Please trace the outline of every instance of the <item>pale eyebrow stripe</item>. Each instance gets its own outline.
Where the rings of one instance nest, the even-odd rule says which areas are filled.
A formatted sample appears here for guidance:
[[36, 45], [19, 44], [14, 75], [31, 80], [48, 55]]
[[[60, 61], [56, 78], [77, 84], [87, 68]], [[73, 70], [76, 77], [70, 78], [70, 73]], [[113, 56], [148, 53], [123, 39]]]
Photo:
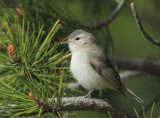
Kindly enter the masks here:
[[84, 33], [82, 34], [78, 34], [77, 37], [81, 37], [79, 38], [84, 37]]

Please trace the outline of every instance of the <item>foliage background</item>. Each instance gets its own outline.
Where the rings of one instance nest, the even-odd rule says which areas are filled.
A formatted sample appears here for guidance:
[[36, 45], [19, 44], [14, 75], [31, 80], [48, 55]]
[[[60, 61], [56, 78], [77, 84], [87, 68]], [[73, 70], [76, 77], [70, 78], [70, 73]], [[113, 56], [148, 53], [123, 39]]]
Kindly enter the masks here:
[[[38, 0], [2, 0], [0, 6], [1, 4], [0, 12], [0, 16], [3, 18], [4, 12], [8, 12], [12, 14], [18, 6], [22, 10], [26, 12], [26, 19], [32, 23], [34, 22], [38, 27], [38, 23], [44, 24], [44, 28], [48, 33], [51, 28], [57, 19], [60, 19], [62, 25], [59, 33], [57, 36], [56, 40], [66, 37], [70, 33], [74, 30], [78, 28], [83, 28], [87, 26], [91, 26], [96, 23], [108, 17], [117, 5], [117, 1], [113, 0], [87, 0], [69, 0], [71, 1], [63, 0], [47, 0], [49, 1], [42, 0], [36, 1]], [[119, 57], [125, 57], [138, 58], [149, 59], [160, 60], [160, 52], [159, 47], [155, 46], [146, 40], [139, 31], [134, 19], [133, 15], [131, 12], [129, 4], [133, 0], [128, 0], [125, 6], [122, 11], [114, 21], [109, 24], [109, 28], [110, 35], [105, 28], [93, 32], [97, 39], [97, 41], [102, 48], [106, 51], [110, 58]], [[160, 35], [160, 13], [159, 15], [160, 10], [159, 6], [160, 4], [159, 0], [134, 0], [136, 7], [143, 25], [147, 32], [155, 39], [159, 39]], [[157, 94], [159, 94], [160, 86], [159, 76], [145, 75], [145, 76], [132, 79], [125, 80], [123, 83], [129, 88], [135, 92], [138, 96], [144, 100], [144, 106], [156, 97]], [[102, 98], [108, 98], [111, 103], [115, 103], [128, 110], [134, 113], [133, 108], [136, 108], [138, 112], [141, 108], [142, 110], [142, 105], [137, 103], [129, 97], [125, 98], [121, 94], [111, 91], [106, 90], [103, 94]], [[77, 116], [72, 116], [70, 117], [82, 118], [80, 117], [86, 118], [90, 117], [94, 118], [107, 116], [105, 114], [94, 112], [78, 112]], [[74, 90], [72, 94], [66, 93], [63, 95], [70, 96], [84, 95], [87, 91], [82, 93], [83, 87], [78, 90]], [[156, 117], [160, 114], [159, 109], [160, 103], [156, 103], [154, 111], [154, 117]], [[74, 81], [71, 75], [66, 81]], [[67, 51], [68, 50], [67, 46], [59, 46]], [[69, 62], [65, 66], [69, 66]], [[69, 71], [64, 72], [69, 74]], [[118, 71], [121, 72], [121, 70]]]

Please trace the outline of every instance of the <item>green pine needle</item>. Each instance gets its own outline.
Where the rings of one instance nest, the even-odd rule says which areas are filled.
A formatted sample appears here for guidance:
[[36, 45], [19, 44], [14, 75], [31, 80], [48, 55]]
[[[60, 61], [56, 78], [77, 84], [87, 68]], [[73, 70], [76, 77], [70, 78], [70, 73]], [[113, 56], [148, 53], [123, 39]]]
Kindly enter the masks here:
[[[62, 90], [63, 86], [62, 82], [64, 75], [62, 67], [66, 61], [59, 61], [62, 59], [69, 53], [59, 49], [60, 41], [53, 40], [60, 27], [59, 20], [57, 20], [52, 28], [46, 37], [43, 36], [45, 32], [43, 29], [44, 26], [39, 26], [38, 31], [34, 27], [34, 23], [32, 31], [30, 28], [30, 22], [26, 22], [24, 14], [23, 19], [19, 19], [15, 18], [15, 22], [11, 22], [10, 17], [6, 14], [4, 19], [8, 22], [7, 27], [1, 27], [5, 29], [0, 31], [0, 36], [6, 37], [5, 43], [8, 45], [11, 44], [16, 47], [15, 48], [16, 57], [13, 60], [8, 54], [8, 52], [0, 52], [0, 75], [1, 73], [0, 82], [1, 86], [0, 97], [0, 105], [2, 109], [0, 113], [2, 117], [9, 117], [26, 116], [26, 115], [34, 112], [37, 117], [40, 117], [45, 109], [41, 105], [41, 109], [37, 107], [37, 103], [28, 96], [28, 92], [32, 92], [39, 101], [43, 100], [44, 103], [50, 103], [48, 99], [51, 98], [53, 102], [52, 105], [59, 108], [61, 104]], [[56, 104], [54, 101], [54, 99], [57, 97], [58, 99]], [[14, 49], [8, 49], [12, 51]], [[6, 47], [2, 45], [3, 48]]]
[[152, 118], [153, 114], [153, 110], [155, 105], [155, 103], [153, 103], [151, 110], [150, 118]]
[[108, 112], [109, 118], [113, 118], [112, 117], [109, 111]]
[[137, 118], [141, 118], [140, 117], [136, 109], [134, 107], [134, 110], [136, 114]]

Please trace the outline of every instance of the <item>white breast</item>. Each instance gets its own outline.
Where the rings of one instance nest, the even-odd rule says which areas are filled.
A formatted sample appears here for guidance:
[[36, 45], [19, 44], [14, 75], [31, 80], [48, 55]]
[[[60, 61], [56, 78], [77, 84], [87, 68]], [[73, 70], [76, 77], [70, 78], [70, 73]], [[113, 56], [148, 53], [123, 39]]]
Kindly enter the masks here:
[[96, 89], [100, 89], [111, 88], [112, 86], [103, 78], [90, 66], [88, 61], [87, 60], [87, 56], [86, 54], [81, 52], [82, 53], [76, 53], [72, 54], [72, 60], [71, 58], [70, 68], [72, 73], [75, 79], [76, 78], [78, 80], [79, 84], [80, 84], [85, 88], [89, 90]]

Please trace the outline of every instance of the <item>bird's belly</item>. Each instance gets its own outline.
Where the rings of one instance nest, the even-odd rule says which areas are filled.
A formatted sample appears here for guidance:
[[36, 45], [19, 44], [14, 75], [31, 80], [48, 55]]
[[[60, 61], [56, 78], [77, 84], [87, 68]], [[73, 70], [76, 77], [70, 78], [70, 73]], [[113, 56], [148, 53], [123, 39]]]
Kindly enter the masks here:
[[83, 59], [81, 56], [81, 59], [77, 59], [77, 58], [75, 59], [73, 55], [71, 62], [70, 67], [72, 73], [75, 79], [76, 78], [78, 80], [79, 84], [80, 84], [86, 89], [90, 90], [95, 89], [99, 89], [112, 88], [112, 85], [111, 85], [95, 71], [89, 64], [86, 60], [87, 59]]

